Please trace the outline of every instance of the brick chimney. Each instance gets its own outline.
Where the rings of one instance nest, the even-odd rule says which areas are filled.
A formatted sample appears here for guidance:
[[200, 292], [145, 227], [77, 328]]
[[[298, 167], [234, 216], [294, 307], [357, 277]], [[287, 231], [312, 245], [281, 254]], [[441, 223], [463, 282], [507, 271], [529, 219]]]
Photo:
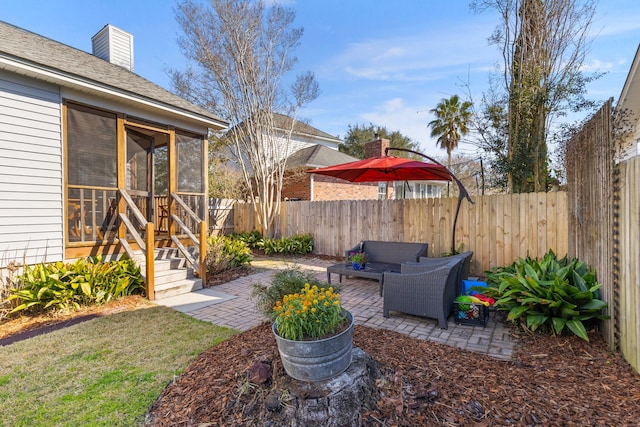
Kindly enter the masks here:
[[364, 158], [369, 158], [373, 157], [384, 156], [386, 147], [387, 149], [390, 145], [390, 141], [388, 139], [380, 138], [377, 132], [374, 137], [375, 139], [366, 143], [364, 149]]

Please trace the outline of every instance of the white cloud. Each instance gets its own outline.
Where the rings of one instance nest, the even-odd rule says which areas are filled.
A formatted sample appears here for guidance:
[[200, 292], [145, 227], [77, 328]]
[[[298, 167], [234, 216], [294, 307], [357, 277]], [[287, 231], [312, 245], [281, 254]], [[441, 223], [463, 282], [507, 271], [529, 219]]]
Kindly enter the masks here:
[[640, 13], [637, 7], [633, 10], [625, 9], [623, 14], [607, 15], [601, 20], [594, 22], [593, 26], [596, 31], [595, 37], [607, 37], [620, 35], [629, 33], [633, 33], [637, 34], [640, 29]]
[[[486, 36], [491, 29], [481, 25], [470, 25], [463, 28], [449, 28], [445, 30], [438, 28], [433, 28], [411, 36], [369, 39], [352, 43], [346, 46], [344, 50], [321, 65], [319, 73], [325, 78], [344, 79], [346, 74], [352, 78], [379, 81], [425, 81], [434, 80], [434, 75], [441, 75], [451, 70], [460, 70], [461, 66], [469, 65], [473, 67], [489, 68], [497, 54], [495, 48], [487, 45]], [[447, 35], [443, 37], [442, 31]]]
[[602, 61], [598, 59], [592, 59], [582, 64], [581, 71], [586, 72], [603, 72], [608, 71], [613, 69], [615, 65], [613, 62], [607, 61]]

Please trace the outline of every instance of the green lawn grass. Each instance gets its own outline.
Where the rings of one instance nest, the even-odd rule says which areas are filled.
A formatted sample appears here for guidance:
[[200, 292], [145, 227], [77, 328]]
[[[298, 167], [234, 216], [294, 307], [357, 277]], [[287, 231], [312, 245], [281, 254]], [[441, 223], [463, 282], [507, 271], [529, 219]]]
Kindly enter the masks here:
[[6, 346], [0, 348], [0, 426], [133, 426], [143, 424], [145, 411], [154, 402], [166, 385], [182, 372], [197, 355], [238, 331], [199, 321], [166, 307], [154, 306], [148, 308], [125, 312], [95, 319]]

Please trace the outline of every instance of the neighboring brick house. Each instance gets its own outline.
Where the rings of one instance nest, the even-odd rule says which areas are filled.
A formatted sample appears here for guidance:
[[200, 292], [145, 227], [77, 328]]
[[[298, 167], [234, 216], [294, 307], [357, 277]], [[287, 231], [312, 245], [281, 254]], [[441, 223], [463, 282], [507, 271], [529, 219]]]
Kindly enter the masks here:
[[[287, 160], [287, 171], [282, 191], [282, 197], [289, 200], [309, 200], [313, 201], [330, 200], [359, 200], [405, 198], [434, 197], [440, 197], [442, 184], [438, 183], [421, 181], [397, 182], [388, 183], [384, 182], [372, 182], [354, 183], [337, 178], [306, 172], [312, 169], [336, 165], [359, 160], [340, 152], [321, 146], [311, 146], [293, 153]], [[390, 143], [389, 139], [377, 138], [365, 144], [365, 158], [383, 156]]]
[[287, 171], [282, 191], [282, 197], [289, 200], [340, 200], [373, 199], [378, 198], [378, 183], [353, 183], [337, 178], [307, 173], [308, 170], [355, 161], [359, 159], [321, 145], [316, 145], [299, 150], [292, 154], [287, 161]]

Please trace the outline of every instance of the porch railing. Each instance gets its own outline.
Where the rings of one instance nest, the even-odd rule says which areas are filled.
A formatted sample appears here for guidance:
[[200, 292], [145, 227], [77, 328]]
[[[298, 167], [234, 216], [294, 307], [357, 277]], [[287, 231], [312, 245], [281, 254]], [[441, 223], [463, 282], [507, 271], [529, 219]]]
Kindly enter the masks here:
[[[151, 300], [155, 300], [154, 271], [154, 226], [153, 222], [148, 222], [131, 197], [126, 191], [119, 189], [119, 194], [129, 210], [139, 224], [144, 225], [145, 229], [145, 233], [144, 240], [136, 227], [125, 213], [120, 212], [119, 217], [122, 223], [141, 249], [145, 258], [145, 278], [147, 299]], [[136, 255], [127, 240], [126, 236], [123, 238], [119, 238], [119, 242], [130, 258], [135, 259]]]
[[174, 213], [170, 214], [171, 219], [190, 240], [199, 248], [197, 260], [184, 246], [178, 237], [172, 234], [171, 239], [186, 259], [198, 273], [203, 282], [206, 283], [206, 267], [205, 263], [206, 251], [206, 221], [202, 220], [182, 199], [177, 193], [171, 193], [172, 198], [182, 209], [189, 219], [197, 225], [199, 232], [199, 238], [195, 235], [185, 223]]

